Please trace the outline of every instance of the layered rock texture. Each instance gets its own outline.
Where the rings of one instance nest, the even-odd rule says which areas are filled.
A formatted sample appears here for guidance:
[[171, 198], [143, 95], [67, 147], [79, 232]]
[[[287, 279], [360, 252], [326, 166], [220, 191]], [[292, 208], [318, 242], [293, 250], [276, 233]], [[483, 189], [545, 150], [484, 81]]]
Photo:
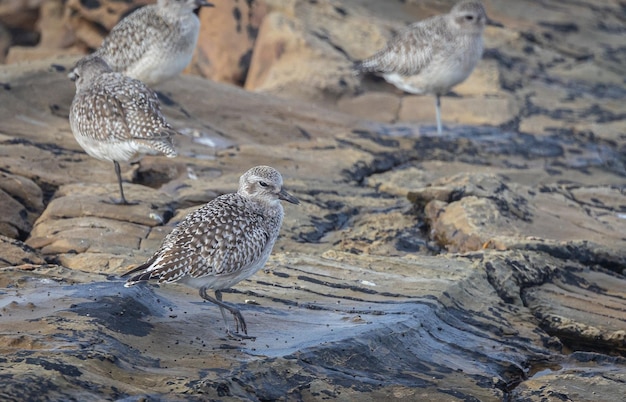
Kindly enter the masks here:
[[[168, 120], [182, 135], [175, 139], [178, 158], [150, 157], [123, 166], [126, 197], [139, 204], [121, 207], [106, 202], [118, 192], [113, 166], [87, 156], [73, 138], [67, 117], [75, 86], [65, 76], [76, 59], [98, 43], [119, 18], [143, 2], [92, 1], [13, 1], [0, 4], [0, 42], [8, 63], [0, 71], [0, 400], [271, 400], [622, 401], [626, 391], [626, 69], [623, 37], [626, 25], [624, 6], [616, 1], [484, 1], [491, 22], [485, 32], [486, 53], [473, 75], [442, 100], [444, 135], [436, 135], [433, 98], [404, 95], [378, 78], [352, 75], [351, 61], [370, 55], [404, 24], [449, 10], [452, 1], [215, 1], [216, 8], [202, 10], [203, 31], [194, 63], [185, 75], [156, 87]], [[185, 214], [221, 194], [236, 190], [239, 174], [259, 163], [273, 166], [283, 174], [286, 188], [301, 200], [300, 206], [287, 205], [281, 235], [266, 268], [223, 295], [241, 308], [255, 341], [227, 339], [219, 308], [203, 302], [195, 290], [179, 285], [123, 287], [122, 273], [147, 259]]]

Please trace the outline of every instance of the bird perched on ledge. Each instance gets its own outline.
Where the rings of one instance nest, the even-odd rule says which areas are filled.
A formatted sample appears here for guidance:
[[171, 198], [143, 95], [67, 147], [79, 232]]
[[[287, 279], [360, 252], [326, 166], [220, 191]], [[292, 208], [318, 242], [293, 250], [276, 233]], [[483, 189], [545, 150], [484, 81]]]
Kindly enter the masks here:
[[203, 0], [158, 0], [156, 4], [141, 7], [118, 22], [104, 40], [100, 48], [87, 57], [100, 57], [106, 61], [113, 71], [120, 72], [130, 77], [143, 81], [146, 85], [153, 86], [176, 76], [181, 73], [191, 60], [196, 46], [200, 25], [200, 21], [193, 11], [200, 7], [213, 7], [213, 4]]
[[438, 135], [442, 132], [441, 122], [440, 97], [469, 76], [482, 56], [483, 46], [482, 34], [486, 25], [487, 17], [483, 6], [478, 0], [466, 0], [455, 5], [448, 14], [435, 16], [413, 24], [401, 31], [387, 43], [385, 47], [370, 57], [355, 63], [354, 69], [361, 72], [372, 72], [383, 76], [385, 80], [403, 91], [414, 94], [434, 94], [436, 98], [436, 114]]
[[[231, 335], [224, 310], [228, 310], [234, 317], [237, 337], [248, 338], [245, 320], [238, 309], [222, 301], [222, 291], [251, 276], [264, 266], [279, 235], [284, 213], [280, 200], [299, 205], [298, 200], [284, 189], [282, 177], [278, 171], [268, 166], [256, 166], [240, 176], [238, 192], [220, 196], [185, 217], [165, 239], [161, 247], [148, 261], [123, 275], [131, 276], [124, 285], [128, 287], [142, 281], [155, 280], [160, 283], [179, 282], [198, 289], [202, 298], [219, 306], [227, 329], [227, 334]], [[214, 290], [215, 298], [207, 294], [208, 290]]]
[[160, 105], [156, 94], [140, 81], [112, 71], [105, 61], [98, 57], [90, 57], [79, 61], [74, 70], [76, 93], [70, 108], [69, 120], [71, 129], [79, 145], [91, 156], [97, 159], [114, 162], [121, 198], [118, 203], [129, 205], [124, 195], [119, 162], [128, 161], [143, 153], [159, 153], [169, 157], [175, 157], [177, 153], [173, 146], [171, 137], [176, 133], [165, 120], [160, 110]]

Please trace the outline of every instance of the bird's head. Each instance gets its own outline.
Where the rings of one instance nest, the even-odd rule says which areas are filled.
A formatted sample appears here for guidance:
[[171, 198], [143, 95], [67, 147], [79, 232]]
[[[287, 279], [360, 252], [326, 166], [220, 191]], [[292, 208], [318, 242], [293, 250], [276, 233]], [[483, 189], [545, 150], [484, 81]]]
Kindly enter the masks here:
[[79, 60], [73, 67], [68, 75], [68, 78], [75, 82], [77, 88], [80, 88], [89, 83], [102, 74], [113, 71], [110, 67], [101, 57], [90, 55]]
[[451, 10], [449, 14], [457, 27], [464, 32], [469, 33], [481, 34], [484, 29], [487, 22], [487, 16], [484, 7], [480, 1], [472, 0], [467, 0], [456, 4]]
[[241, 176], [238, 193], [242, 195], [271, 203], [279, 200], [283, 200], [295, 204], [299, 204], [299, 200], [295, 197], [287, 192], [283, 187], [283, 182], [281, 174], [274, 168], [267, 166], [257, 166], [249, 170]]

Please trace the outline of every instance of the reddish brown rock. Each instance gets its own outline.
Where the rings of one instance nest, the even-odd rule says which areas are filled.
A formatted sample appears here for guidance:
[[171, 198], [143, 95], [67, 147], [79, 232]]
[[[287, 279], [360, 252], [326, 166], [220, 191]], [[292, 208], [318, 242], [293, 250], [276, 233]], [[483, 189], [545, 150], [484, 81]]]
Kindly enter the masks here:
[[73, 31], [64, 24], [65, 2], [61, 0], [56, 0], [43, 2], [39, 9], [39, 16], [36, 26], [37, 32], [40, 32], [40, 40], [36, 46], [15, 46], [11, 47], [6, 60], [7, 63], [14, 63], [23, 62], [68, 55], [79, 55], [85, 53], [85, 47], [75, 44], [76, 38]]
[[78, 41], [82, 42], [88, 47], [93, 49], [99, 47], [103, 39], [106, 35], [120, 19], [135, 9], [144, 5], [155, 3], [155, 0], [133, 0], [129, 1], [101, 0], [88, 2], [84, 2], [79, 0], [68, 0], [66, 4], [64, 21], [66, 26], [70, 27], [73, 31]]
[[267, 11], [264, 0], [243, 1], [231, 0], [211, 0], [215, 8], [201, 8], [199, 15], [201, 25], [196, 52], [194, 59], [188, 69], [212, 80], [234, 84], [242, 86], [246, 78], [252, 55], [252, 51], [260, 25]]
[[4, 0], [0, 2], [0, 23], [11, 28], [19, 28], [26, 31], [33, 29], [38, 17], [38, 8], [45, 2], [42, 0]]

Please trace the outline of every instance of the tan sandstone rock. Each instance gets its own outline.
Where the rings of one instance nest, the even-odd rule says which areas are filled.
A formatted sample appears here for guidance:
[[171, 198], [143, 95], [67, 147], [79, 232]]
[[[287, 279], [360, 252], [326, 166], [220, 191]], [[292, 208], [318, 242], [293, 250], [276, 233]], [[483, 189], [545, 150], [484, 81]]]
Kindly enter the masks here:
[[[268, 92], [284, 96], [291, 96], [302, 99], [317, 100], [326, 99], [335, 100], [342, 95], [355, 91], [357, 80], [350, 70], [351, 63], [346, 58], [347, 46], [364, 31], [363, 18], [346, 13], [343, 9], [333, 6], [332, 2], [324, 1], [320, 8], [302, 4], [294, 10], [300, 19], [278, 11], [270, 12], [262, 23], [254, 50], [245, 89]], [[339, 31], [338, 26], [343, 27], [344, 31]]]
[[[477, 174], [460, 174], [455, 176], [438, 180], [428, 187], [408, 193], [408, 198], [420, 206], [424, 206], [434, 237], [451, 251], [467, 252], [487, 248], [505, 249], [524, 241], [540, 238], [557, 241], [587, 241], [620, 249], [626, 229], [626, 219], [604, 219], [604, 202], [598, 202], [595, 207], [575, 202], [567, 186], [530, 188], [512, 183], [495, 175]], [[618, 205], [617, 198], [604, 198], [606, 204]], [[603, 192], [617, 195], [619, 190], [606, 187]], [[574, 187], [582, 195], [586, 192]]]

